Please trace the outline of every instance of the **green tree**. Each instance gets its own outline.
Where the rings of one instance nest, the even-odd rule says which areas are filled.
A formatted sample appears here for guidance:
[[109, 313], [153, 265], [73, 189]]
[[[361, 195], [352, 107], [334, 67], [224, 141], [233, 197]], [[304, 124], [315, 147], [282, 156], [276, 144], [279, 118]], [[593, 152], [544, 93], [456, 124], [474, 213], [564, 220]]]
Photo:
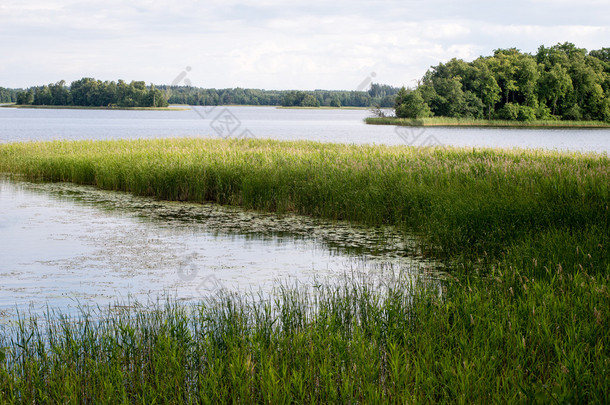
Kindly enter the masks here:
[[157, 90], [152, 83], [148, 92], [146, 104], [145, 106], [152, 107], [167, 107], [168, 103], [163, 92], [158, 89]]
[[550, 103], [553, 115], [556, 115], [557, 106], [557, 102], [567, 94], [572, 88], [572, 81], [565, 68], [559, 65], [554, 65], [548, 72], [544, 72], [541, 77], [539, 89], [540, 98]]
[[459, 78], [439, 78], [432, 81], [436, 96], [430, 101], [430, 107], [435, 116], [436, 115], [450, 117], [460, 117], [462, 112], [466, 109], [466, 101], [461, 82]]
[[422, 118], [431, 116], [431, 111], [429, 107], [422, 97], [421, 91], [418, 90], [408, 91], [403, 86], [396, 95], [395, 104], [395, 113], [398, 118]]
[[460, 113], [461, 117], [469, 118], [473, 118], [480, 119], [485, 117], [484, 109], [485, 107], [481, 99], [474, 93], [470, 91], [464, 91], [464, 103], [462, 111]]
[[590, 51], [589, 55], [599, 61], [600, 65], [602, 66], [604, 71], [606, 74], [610, 74], [610, 48], [603, 48], [599, 50], [594, 50]]
[[54, 84], [49, 84], [49, 90], [51, 94], [51, 103], [54, 105], [68, 105], [72, 104], [71, 94], [69, 90], [65, 84], [66, 81], [62, 80]]
[[540, 73], [535, 59], [530, 55], [524, 54], [520, 54], [515, 62], [516, 62], [516, 69], [515, 74], [516, 86], [519, 92], [516, 99], [521, 103], [536, 109], [538, 103], [538, 99], [536, 91], [540, 77]]
[[16, 103], [20, 105], [32, 105], [34, 102], [34, 93], [32, 89], [31, 88], [27, 90], [20, 92], [17, 96]]
[[515, 103], [510, 103], [511, 102], [504, 104], [504, 105], [498, 112], [498, 117], [505, 120], [517, 120], [517, 119], [519, 115], [519, 105]]
[[599, 50], [594, 50], [590, 51], [589, 55], [609, 64], [610, 62], [610, 48], [606, 47]]
[[478, 88], [480, 98], [483, 104], [487, 109], [487, 115], [488, 119], [491, 119], [492, 115], [495, 111], [495, 106], [501, 99], [501, 89], [496, 80], [493, 73], [490, 68], [489, 59], [479, 58], [473, 63], [477, 70], [477, 74], [474, 83], [475, 89]]
[[306, 107], [319, 107], [320, 105], [319, 101], [314, 95], [310, 94], [305, 94], [301, 102], [301, 106]]
[[33, 104], [38, 105], [53, 105], [53, 99], [52, 94], [48, 85], [44, 85], [37, 88], [34, 92], [34, 100]]
[[501, 89], [505, 97], [504, 103], [508, 103], [512, 93], [512, 101], [515, 101], [515, 94], [519, 89], [517, 79], [517, 61], [520, 55], [518, 50], [514, 48], [499, 50], [494, 51], [494, 57], [489, 61], [492, 65], [492, 70], [495, 74], [495, 78]]

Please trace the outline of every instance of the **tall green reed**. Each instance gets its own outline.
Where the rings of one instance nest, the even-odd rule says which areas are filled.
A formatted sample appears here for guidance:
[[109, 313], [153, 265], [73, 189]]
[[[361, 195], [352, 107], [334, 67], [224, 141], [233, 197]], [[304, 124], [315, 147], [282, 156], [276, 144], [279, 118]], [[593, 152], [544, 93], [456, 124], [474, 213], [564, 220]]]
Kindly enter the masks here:
[[312, 142], [283, 142], [264, 140], [243, 140], [165, 139], [161, 140], [61, 142], [0, 145], [0, 170], [52, 181], [69, 181], [172, 200], [213, 201], [264, 210], [287, 211], [333, 219], [344, 219], [376, 225], [389, 224], [407, 228], [420, 234], [430, 250], [444, 256], [497, 254], [508, 245], [526, 235], [560, 227], [568, 230], [608, 226], [608, 214], [610, 166], [608, 156], [537, 151], [442, 148], [421, 148], [319, 144]]
[[610, 236], [608, 219], [609, 159], [604, 155], [515, 150], [362, 146], [259, 140], [174, 139], [141, 141], [59, 142], [0, 145], [0, 170], [34, 179], [75, 182], [166, 199], [216, 202], [258, 209], [351, 220], [375, 225], [390, 224], [418, 233], [422, 251], [451, 259], [451, 279], [442, 284], [442, 294], [423, 286], [411, 290], [404, 286], [389, 292], [365, 285], [353, 290], [327, 290], [322, 298], [310, 291], [287, 291], [275, 302], [256, 307], [230, 296], [216, 304], [204, 304], [198, 311], [138, 311], [142, 324], [116, 313], [106, 316], [109, 327], [85, 334], [61, 330], [53, 353], [36, 328], [25, 325], [19, 341], [5, 343], [9, 359], [0, 372], [3, 399], [18, 402], [22, 399], [103, 402], [100, 398], [128, 402], [295, 401], [304, 402], [608, 402], [609, 392], [609, 312]]

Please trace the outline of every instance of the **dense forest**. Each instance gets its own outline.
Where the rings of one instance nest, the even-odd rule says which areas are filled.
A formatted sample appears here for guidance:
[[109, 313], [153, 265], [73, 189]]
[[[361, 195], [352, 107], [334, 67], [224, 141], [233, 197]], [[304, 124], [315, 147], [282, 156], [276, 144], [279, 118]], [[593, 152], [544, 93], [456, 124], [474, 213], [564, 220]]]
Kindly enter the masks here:
[[28, 105], [84, 106], [155, 107], [166, 107], [168, 103], [165, 94], [154, 86], [147, 87], [143, 81], [133, 81], [129, 84], [122, 80], [117, 82], [96, 80], [92, 78], [83, 78], [74, 82], [68, 87], [63, 80], [53, 84], [30, 88], [17, 94], [16, 99], [17, 104]]
[[12, 103], [16, 101], [19, 90], [11, 89], [0, 87], [0, 103]]
[[170, 104], [207, 105], [256, 105], [279, 106], [316, 107], [324, 106], [339, 107], [343, 106], [364, 107], [374, 106], [393, 107], [395, 98], [400, 88], [380, 84], [372, 83], [368, 91], [333, 91], [325, 90], [303, 91], [289, 91], [234, 88], [222, 89], [208, 89], [189, 86], [147, 86], [141, 81], [133, 81], [128, 84], [121, 80], [117, 82], [96, 80], [91, 78], [85, 78], [72, 82], [69, 87], [63, 80], [57, 83], [30, 88], [24, 91], [8, 90], [12, 95], [10, 100], [8, 95], [6, 102], [15, 102], [26, 105], [51, 105], [145, 107], [163, 107]]
[[236, 88], [230, 89], [207, 89], [188, 86], [157, 86], [169, 95], [168, 101], [172, 104], [205, 105], [226, 105], [230, 104], [241, 105], [266, 105], [270, 106], [315, 107], [324, 106], [339, 107], [343, 106], [360, 107], [378, 106], [385, 107], [393, 107], [396, 94], [400, 88], [380, 84], [372, 83], [368, 91], [336, 91], [324, 90], [302, 91], [286, 91]]
[[396, 97], [396, 116], [404, 118], [420, 118], [432, 116], [497, 119], [529, 121], [534, 120], [591, 120], [610, 121], [610, 47], [589, 52], [570, 43], [564, 43], [550, 47], [540, 46], [535, 55], [521, 52], [515, 48], [496, 50], [493, 56], [481, 57], [471, 62], [455, 59], [431, 68], [424, 76], [415, 89], [401, 89]]

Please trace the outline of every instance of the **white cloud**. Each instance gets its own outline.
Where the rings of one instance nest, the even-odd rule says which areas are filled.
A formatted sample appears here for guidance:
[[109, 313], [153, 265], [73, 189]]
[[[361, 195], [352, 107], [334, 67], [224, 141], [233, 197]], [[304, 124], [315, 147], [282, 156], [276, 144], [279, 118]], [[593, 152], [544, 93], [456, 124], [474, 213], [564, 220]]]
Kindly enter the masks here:
[[207, 87], [314, 88], [354, 89], [372, 72], [376, 72], [375, 81], [399, 85], [412, 85], [412, 81], [421, 77], [429, 67], [456, 57], [470, 60], [499, 48], [516, 47], [527, 52], [535, 52], [537, 46], [569, 41], [592, 50], [608, 45], [609, 29], [605, 19], [610, 13], [610, 5], [600, 1], [554, 1], [552, 8], [546, 0], [527, 1], [515, 0], [509, 7], [489, 2], [430, 0], [426, 2], [412, 0], [350, 1], [294, 1], [287, 3], [274, 0], [185, 1], [172, 3], [138, 0], [127, 3], [117, 0], [109, 0], [102, 4], [78, 3], [71, 0], [4, 0], [0, 6], [0, 67], [1, 87], [22, 87], [65, 79], [71, 81], [87, 75], [103, 79], [139, 79], [156, 83], [168, 83], [187, 66], [193, 66], [189, 76], [193, 84]]

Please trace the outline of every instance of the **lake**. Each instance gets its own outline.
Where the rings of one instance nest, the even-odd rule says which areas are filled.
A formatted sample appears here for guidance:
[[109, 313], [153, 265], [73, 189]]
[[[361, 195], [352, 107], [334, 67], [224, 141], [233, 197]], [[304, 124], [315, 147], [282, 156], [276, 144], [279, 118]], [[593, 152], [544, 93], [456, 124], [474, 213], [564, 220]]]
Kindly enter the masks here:
[[[195, 301], [220, 289], [269, 293], [277, 283], [305, 283], [330, 282], [352, 274], [386, 281], [398, 274], [424, 274], [433, 280], [442, 274], [442, 265], [415, 257], [411, 237], [390, 229], [374, 229], [287, 215], [264, 214], [214, 205], [165, 202], [67, 184], [35, 184], [0, 178], [0, 319], [12, 319], [16, 310], [40, 312], [48, 305], [69, 313], [80, 305], [104, 305], [133, 298], [141, 301], [167, 295], [185, 301]], [[176, 111], [67, 110], [0, 108], [0, 142], [20, 141], [176, 137], [248, 137], [352, 143], [543, 148], [610, 153], [610, 130], [446, 128], [415, 128], [365, 125], [362, 120], [370, 114], [365, 110], [329, 110], [279, 109], [272, 107], [197, 107], [192, 110]]]
[[365, 125], [363, 119], [371, 114], [366, 110], [328, 109], [280, 109], [273, 107], [195, 107], [191, 110], [175, 111], [91, 110], [29, 109], [0, 108], [0, 142], [63, 139], [97, 139], [175, 137], [233, 137], [248, 136], [286, 140], [298, 140], [303, 139], [323, 142], [384, 144], [393, 145], [405, 144], [417, 146], [426, 145], [445, 145], [475, 147], [513, 148], [537, 148], [606, 153], [610, 152], [610, 129], [530, 129], [508, 128], [419, 128]]

